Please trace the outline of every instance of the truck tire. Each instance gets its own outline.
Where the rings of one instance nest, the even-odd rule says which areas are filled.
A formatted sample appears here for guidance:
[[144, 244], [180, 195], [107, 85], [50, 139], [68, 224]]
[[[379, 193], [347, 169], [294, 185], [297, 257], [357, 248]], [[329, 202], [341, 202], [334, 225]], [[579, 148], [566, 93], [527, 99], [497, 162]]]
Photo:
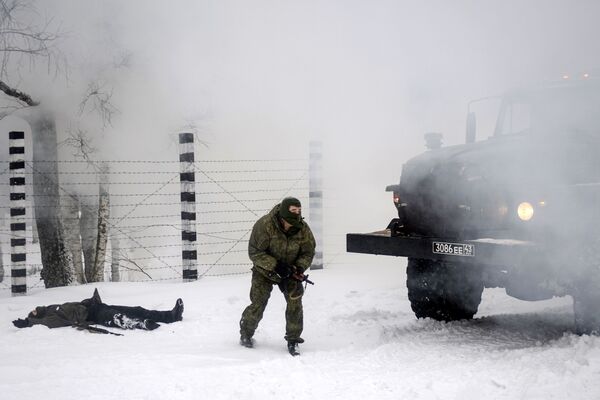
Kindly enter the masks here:
[[571, 257], [574, 262], [570, 272], [576, 276], [572, 293], [576, 334], [600, 334], [600, 238], [600, 232], [596, 232], [589, 236], [597, 239], [591, 241], [589, 237], [579, 238], [580, 243], [586, 243], [575, 251], [576, 255]]
[[587, 334], [600, 334], [600, 310], [598, 310], [598, 306], [600, 303], [600, 296], [580, 295], [573, 295], [573, 303], [575, 322], [576, 333], [580, 335]]
[[422, 259], [409, 258], [407, 268], [407, 281], [408, 295], [411, 307], [417, 318], [430, 318], [441, 321], [449, 321], [465, 319], [472, 319], [476, 312], [480, 303], [484, 286], [480, 271], [466, 264], [445, 262]]
[[585, 270], [584, 276], [587, 279], [578, 281], [572, 293], [574, 314], [576, 333], [581, 335], [584, 334], [600, 334], [600, 271], [596, 268], [589, 268]]

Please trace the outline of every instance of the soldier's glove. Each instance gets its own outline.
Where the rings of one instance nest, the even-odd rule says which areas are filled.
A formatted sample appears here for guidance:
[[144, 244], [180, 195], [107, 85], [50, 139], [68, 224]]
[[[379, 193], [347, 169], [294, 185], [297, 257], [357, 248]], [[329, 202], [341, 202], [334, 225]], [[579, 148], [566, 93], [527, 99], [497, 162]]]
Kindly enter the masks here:
[[302, 282], [304, 281], [305, 277], [305, 275], [304, 274], [300, 272], [295, 272], [297, 273], [292, 274], [292, 277], [296, 280]]
[[275, 267], [275, 272], [284, 280], [288, 278], [292, 275], [294, 271], [294, 267], [284, 262], [278, 261]]
[[275, 271], [281, 278], [277, 284], [281, 292], [285, 294], [287, 292], [287, 288], [290, 277], [293, 272], [293, 267], [286, 263], [281, 261], [278, 261], [275, 267]]
[[19, 319], [12, 321], [14, 326], [18, 328], [24, 328], [29, 327], [31, 326], [29, 321], [26, 317], [25, 319]]

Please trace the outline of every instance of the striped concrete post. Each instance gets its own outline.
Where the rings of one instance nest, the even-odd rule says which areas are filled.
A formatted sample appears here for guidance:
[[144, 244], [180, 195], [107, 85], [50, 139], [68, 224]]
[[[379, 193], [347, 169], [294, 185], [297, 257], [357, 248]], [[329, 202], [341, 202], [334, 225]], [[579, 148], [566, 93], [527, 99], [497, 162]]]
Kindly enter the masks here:
[[316, 250], [311, 269], [323, 269], [323, 232], [322, 223], [323, 219], [322, 194], [322, 143], [319, 141], [311, 141], [309, 145], [309, 218], [310, 226], [316, 241]]
[[26, 210], [25, 202], [26, 198], [25, 185], [25, 147], [24, 132], [20, 131], [11, 131], [9, 134], [9, 171], [10, 199], [10, 211], [11, 221], [10, 225], [11, 235], [11, 290], [13, 296], [25, 295], [27, 291], [26, 278]]
[[197, 270], [196, 221], [195, 168], [194, 163], [195, 159], [194, 154], [194, 135], [191, 133], [179, 133], [179, 139], [180, 161], [180, 188], [182, 239], [182, 255], [183, 277], [184, 282], [197, 280], [198, 276]]

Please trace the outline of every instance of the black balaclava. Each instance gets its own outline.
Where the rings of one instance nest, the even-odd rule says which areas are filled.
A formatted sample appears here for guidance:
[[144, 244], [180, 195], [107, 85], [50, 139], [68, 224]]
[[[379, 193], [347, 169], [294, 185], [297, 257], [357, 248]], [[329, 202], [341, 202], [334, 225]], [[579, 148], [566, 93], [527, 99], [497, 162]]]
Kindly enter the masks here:
[[289, 207], [292, 206], [301, 207], [301, 202], [297, 198], [291, 197], [287, 197], [282, 200], [279, 210], [279, 216], [294, 227], [300, 229], [303, 225], [302, 218], [301, 214], [296, 214], [289, 211]]

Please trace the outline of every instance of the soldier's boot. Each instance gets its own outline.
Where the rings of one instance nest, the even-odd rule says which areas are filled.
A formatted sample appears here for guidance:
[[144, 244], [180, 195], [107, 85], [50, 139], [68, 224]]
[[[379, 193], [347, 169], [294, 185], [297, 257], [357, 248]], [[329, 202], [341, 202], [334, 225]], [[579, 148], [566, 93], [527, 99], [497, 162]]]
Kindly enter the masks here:
[[157, 329], [161, 325], [156, 322], [150, 319], [146, 319], [143, 321], [143, 325], [139, 328], [147, 330], [152, 330]]
[[98, 292], [97, 287], [94, 291], [93, 296], [90, 298], [82, 300], [81, 302], [84, 306], [88, 307], [92, 307], [103, 303]]
[[184, 310], [184, 306], [183, 302], [181, 298], [178, 298], [174, 307], [171, 312], [173, 319], [173, 321], [181, 321], [182, 319], [182, 315]]
[[254, 344], [254, 342], [252, 338], [247, 336], [242, 335], [240, 338], [240, 345], [241, 345], [248, 348], [253, 348]]
[[299, 351], [298, 350], [298, 342], [290, 341], [287, 345], [288, 351], [292, 356], [296, 356], [300, 355]]

